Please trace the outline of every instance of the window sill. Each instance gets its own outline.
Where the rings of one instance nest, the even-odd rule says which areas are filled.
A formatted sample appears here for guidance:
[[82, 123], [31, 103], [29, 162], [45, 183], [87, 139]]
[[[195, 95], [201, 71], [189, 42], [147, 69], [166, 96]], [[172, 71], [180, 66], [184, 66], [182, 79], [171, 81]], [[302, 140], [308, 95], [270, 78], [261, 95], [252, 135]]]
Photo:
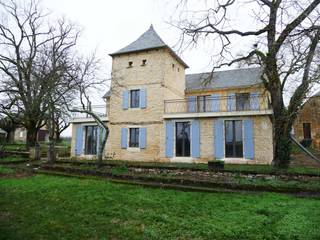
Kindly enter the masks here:
[[127, 150], [131, 152], [139, 152], [142, 150], [140, 148], [136, 147], [128, 147]]

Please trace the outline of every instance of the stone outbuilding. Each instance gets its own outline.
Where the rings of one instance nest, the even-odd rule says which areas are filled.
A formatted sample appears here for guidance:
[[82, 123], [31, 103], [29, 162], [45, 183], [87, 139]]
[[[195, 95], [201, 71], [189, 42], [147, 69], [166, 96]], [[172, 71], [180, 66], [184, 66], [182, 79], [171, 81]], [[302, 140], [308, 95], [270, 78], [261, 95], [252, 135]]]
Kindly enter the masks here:
[[314, 148], [320, 150], [320, 91], [319, 91], [307, 100], [300, 111], [295, 122], [293, 127], [295, 136], [299, 141], [306, 140], [311, 140], [312, 142], [311, 143]]

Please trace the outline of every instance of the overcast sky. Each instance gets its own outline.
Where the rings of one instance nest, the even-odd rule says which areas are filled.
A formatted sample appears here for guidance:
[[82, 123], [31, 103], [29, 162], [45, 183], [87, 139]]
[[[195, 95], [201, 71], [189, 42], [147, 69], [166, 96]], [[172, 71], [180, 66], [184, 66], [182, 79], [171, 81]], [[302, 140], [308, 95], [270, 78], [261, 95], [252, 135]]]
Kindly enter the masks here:
[[[106, 1], [98, 0], [42, 0], [43, 7], [48, 9], [57, 17], [65, 16], [69, 20], [74, 22], [83, 28], [82, 35], [79, 41], [78, 49], [84, 53], [89, 53], [95, 51], [104, 64], [106, 73], [110, 74], [111, 68], [111, 58], [108, 54], [116, 51], [126, 46], [135, 40], [153, 24], [156, 31], [165, 42], [175, 50], [178, 50], [177, 44], [181, 33], [178, 29], [169, 24], [171, 18], [177, 19], [177, 15], [176, 6], [179, 1], [167, 0], [110, 0]], [[212, 67], [210, 63], [212, 53], [215, 49], [212, 43], [206, 44], [201, 43], [197, 48], [189, 49], [178, 53], [182, 58], [190, 67], [185, 73], [192, 73], [210, 71]], [[251, 10], [242, 8], [241, 11], [242, 16], [237, 16], [238, 19], [243, 19], [239, 23], [241, 27], [248, 26], [252, 27], [252, 23], [247, 20]], [[199, 1], [191, 1], [192, 9], [199, 7]], [[93, 100], [96, 104], [102, 98], [98, 97], [103, 93], [99, 93], [97, 98]], [[70, 128], [62, 134], [65, 135], [71, 135]], [[238, 49], [242, 49], [239, 44], [245, 45], [246, 43], [237, 42]], [[236, 11], [234, 15], [239, 14]]]
[[[108, 54], [116, 51], [134, 41], [153, 24], [155, 29], [161, 37], [169, 46], [173, 47], [177, 44], [180, 35], [180, 31], [168, 23], [174, 14], [175, 7], [178, 1], [156, 0], [112, 0], [105, 1], [97, 0], [43, 0], [42, 4], [54, 12], [58, 16], [62, 15], [83, 27], [83, 33], [80, 39], [79, 49], [90, 52], [96, 49], [99, 55], [106, 63], [106, 68], [111, 69], [111, 58]], [[210, 55], [203, 46], [197, 49], [189, 50], [182, 52], [182, 57], [190, 67], [187, 72], [189, 73], [200, 72], [210, 70], [208, 63], [210, 60]]]
[[[108, 74], [111, 70], [111, 58], [108, 54], [116, 51], [126, 46], [135, 40], [153, 24], [156, 31], [165, 42], [176, 50], [175, 46], [178, 42], [180, 34], [179, 30], [169, 24], [171, 18], [174, 14], [177, 1], [157, 0], [116, 0], [110, 1], [92, 0], [88, 1], [84, 0], [42, 0], [43, 7], [51, 10], [54, 15], [58, 16], [64, 16], [68, 19], [76, 23], [83, 28], [82, 35], [80, 39], [78, 49], [84, 53], [89, 53], [96, 50], [98, 57], [102, 59]], [[187, 71], [187, 73], [210, 71], [209, 60], [210, 62], [210, 54], [203, 46], [196, 49], [183, 51], [182, 58], [190, 67]], [[62, 134], [65, 135], [71, 135], [70, 128]]]

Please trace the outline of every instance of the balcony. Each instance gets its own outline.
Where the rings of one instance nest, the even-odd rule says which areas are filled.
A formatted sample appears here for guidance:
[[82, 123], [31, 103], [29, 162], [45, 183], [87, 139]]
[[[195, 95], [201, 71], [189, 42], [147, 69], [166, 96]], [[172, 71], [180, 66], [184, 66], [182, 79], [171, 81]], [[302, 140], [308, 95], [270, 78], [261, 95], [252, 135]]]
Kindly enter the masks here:
[[[74, 112], [73, 111], [71, 122], [77, 123], [75, 122], [94, 122], [94, 119], [91, 117], [92, 116], [86, 113]], [[92, 109], [94, 113], [100, 117], [103, 121], [107, 121], [108, 120], [107, 115], [106, 105], [92, 105]], [[81, 107], [78, 108], [81, 109]]]
[[173, 100], [166, 100], [164, 103], [164, 118], [181, 118], [190, 117], [231, 116], [259, 115], [267, 115], [273, 113], [268, 97], [266, 95], [254, 94], [244, 93], [246, 94], [234, 94], [227, 96], [192, 96], [187, 99]]

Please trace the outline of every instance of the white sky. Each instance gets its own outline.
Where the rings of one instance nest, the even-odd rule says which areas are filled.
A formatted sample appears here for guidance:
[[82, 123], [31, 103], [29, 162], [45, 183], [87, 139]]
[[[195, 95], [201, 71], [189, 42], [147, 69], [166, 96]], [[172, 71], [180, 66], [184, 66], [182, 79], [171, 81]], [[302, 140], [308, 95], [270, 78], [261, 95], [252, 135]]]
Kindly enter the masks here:
[[[96, 50], [100, 58], [106, 62], [106, 67], [110, 72], [111, 66], [111, 58], [108, 54], [116, 51], [134, 41], [149, 28], [150, 24], [153, 24], [156, 31], [167, 44], [172, 47], [178, 42], [180, 34], [179, 30], [169, 24], [170, 18], [174, 13], [175, 6], [180, 1], [160, 0], [112, 0], [107, 1], [95, 0], [88, 1], [82, 0], [42, 0], [43, 6], [51, 10], [58, 16], [63, 16], [83, 27], [83, 33], [80, 39], [79, 48], [85, 52], [91, 52]], [[190, 67], [187, 72], [201, 72], [210, 70], [208, 63], [210, 60], [210, 55], [203, 47], [196, 49], [190, 50], [183, 52], [182, 57]]]
[[[59, 17], [63, 16], [81, 26], [83, 29], [78, 48], [84, 53], [89, 53], [96, 51], [99, 58], [101, 58], [108, 73], [111, 71], [111, 58], [108, 54], [116, 51], [124, 47], [135, 40], [153, 24], [154, 28], [163, 40], [170, 46], [174, 48], [179, 39], [180, 31], [168, 23], [174, 12], [177, 1], [162, 0], [115, 0], [111, 1], [93, 0], [88, 1], [82, 0], [42, 0], [42, 4], [44, 8], [48, 8], [55, 15]], [[183, 52], [181, 57], [190, 66], [186, 73], [202, 72], [211, 70], [209, 65], [210, 57], [210, 53], [203, 48], [196, 48], [198, 49], [188, 50]], [[71, 136], [71, 131], [69, 127], [62, 135], [67, 136]]]

